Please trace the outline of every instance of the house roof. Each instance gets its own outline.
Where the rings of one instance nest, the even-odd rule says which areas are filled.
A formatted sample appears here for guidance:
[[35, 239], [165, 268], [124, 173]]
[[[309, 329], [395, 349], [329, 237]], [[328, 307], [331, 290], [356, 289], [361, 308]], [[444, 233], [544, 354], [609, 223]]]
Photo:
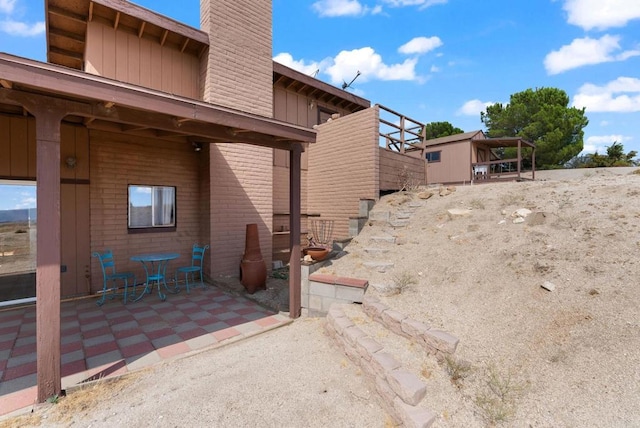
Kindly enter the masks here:
[[464, 141], [475, 141], [491, 148], [508, 147], [516, 147], [519, 142], [527, 146], [535, 148], [535, 144], [528, 141], [520, 137], [508, 137], [492, 138], [486, 137], [482, 130], [473, 131], [427, 140], [425, 143], [425, 148], [446, 144]]
[[287, 89], [303, 94], [308, 97], [354, 112], [371, 107], [370, 101], [321, 81], [315, 78], [302, 73], [274, 61], [273, 64], [274, 84], [283, 86]]
[[164, 46], [172, 46], [181, 51], [200, 56], [209, 45], [209, 37], [206, 33], [125, 0], [46, 0], [45, 5], [47, 32], [47, 61], [79, 70], [83, 68], [88, 22], [97, 21], [116, 29], [134, 34], [141, 38], [149, 38]]
[[246, 143], [290, 150], [292, 144], [315, 141], [316, 134], [314, 130], [273, 119], [162, 92], [51, 64], [0, 53], [0, 111], [15, 113], [24, 97], [58, 99], [74, 102], [78, 107], [78, 113], [64, 120], [81, 122], [90, 128], [105, 129], [128, 134], [188, 142], [194, 141], [211, 143], [234, 142]]
[[450, 143], [470, 140], [480, 136], [478, 135], [480, 134], [484, 135], [481, 130], [474, 131], [463, 133], [427, 140], [425, 143], [425, 147], [433, 146]]
[[[163, 46], [172, 46], [182, 52], [187, 52], [200, 57], [209, 46], [209, 37], [207, 33], [125, 0], [47, 0], [45, 4], [47, 29], [47, 58], [48, 62], [79, 70], [83, 70], [88, 23], [93, 21], [102, 23], [115, 29], [153, 40]], [[274, 83], [323, 102], [354, 112], [370, 107], [370, 101], [311, 77], [273, 61]]]

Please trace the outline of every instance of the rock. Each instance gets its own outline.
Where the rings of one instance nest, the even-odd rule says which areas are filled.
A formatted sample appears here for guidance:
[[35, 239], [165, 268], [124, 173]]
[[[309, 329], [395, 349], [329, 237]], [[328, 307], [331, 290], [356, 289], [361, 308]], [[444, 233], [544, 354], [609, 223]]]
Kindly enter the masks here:
[[521, 217], [518, 217], [513, 220], [514, 225], [515, 224], [524, 223], [525, 221], [525, 219]]
[[531, 214], [533, 212], [530, 210], [525, 208], [521, 208], [512, 213], [512, 217], [518, 217], [525, 218]]
[[503, 220], [500, 220], [498, 224], [501, 225], [506, 224], [506, 220], [505, 219], [501, 219]]
[[556, 286], [552, 283], [548, 281], [545, 281], [542, 285], [541, 287], [549, 291], [554, 291]]
[[417, 194], [417, 198], [425, 200], [431, 198], [434, 194], [434, 193], [429, 191], [425, 191]]
[[451, 194], [452, 192], [449, 190], [445, 188], [441, 188], [439, 192], [439, 196], [447, 196]]
[[446, 211], [451, 219], [465, 217], [471, 216], [472, 210], [469, 209], [457, 208], [453, 208]]
[[446, 189], [452, 193], [456, 191], [457, 190], [455, 186], [448, 186]]

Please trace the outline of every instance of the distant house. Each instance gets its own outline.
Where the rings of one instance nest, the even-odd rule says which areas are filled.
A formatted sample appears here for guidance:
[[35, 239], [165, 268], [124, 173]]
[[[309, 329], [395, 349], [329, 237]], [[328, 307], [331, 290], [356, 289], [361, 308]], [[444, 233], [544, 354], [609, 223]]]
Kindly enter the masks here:
[[[535, 177], [535, 145], [521, 138], [516, 137], [500, 138], [487, 138], [482, 130], [478, 130], [434, 139], [426, 140], [423, 147], [424, 153], [423, 155], [427, 163], [426, 181], [430, 184], [439, 183], [445, 184], [452, 183], [464, 183], [522, 179], [522, 161], [525, 156], [525, 148], [527, 158], [531, 160], [532, 173]], [[504, 148], [516, 148], [516, 157], [507, 159], [503, 158]]]

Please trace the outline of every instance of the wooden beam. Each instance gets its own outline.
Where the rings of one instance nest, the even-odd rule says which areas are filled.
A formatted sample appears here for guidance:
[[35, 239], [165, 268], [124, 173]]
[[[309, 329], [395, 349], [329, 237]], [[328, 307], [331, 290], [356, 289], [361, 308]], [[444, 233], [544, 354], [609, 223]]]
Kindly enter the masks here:
[[168, 35], [169, 33], [169, 31], [165, 29], [161, 38], [160, 45], [163, 46], [164, 46], [165, 43]]
[[48, 31], [50, 36], [52, 35], [68, 39], [76, 42], [85, 43], [85, 38], [83, 35], [79, 35], [65, 30], [50, 26]]
[[301, 316], [301, 263], [300, 259], [301, 253], [300, 243], [301, 233], [301, 159], [302, 149], [301, 145], [294, 145], [290, 153], [290, 187], [289, 202], [290, 216], [289, 220], [290, 238], [289, 305], [290, 318], [297, 318]]
[[114, 30], [117, 30], [118, 28], [119, 23], [120, 19], [120, 12], [116, 12], [116, 16], [114, 22]]
[[94, 3], [92, 2], [90, 2], [89, 7], [88, 21], [91, 22], [93, 19], [93, 15]]
[[0, 79], [0, 85], [4, 88], [8, 89], [12, 89], [13, 87], [13, 86], [12, 82], [6, 81], [8, 80]]
[[73, 59], [82, 61], [84, 58], [83, 54], [81, 53], [76, 52], [56, 47], [52, 46], [49, 49], [50, 53], [62, 55], [66, 57], [69, 57]]
[[145, 29], [146, 23], [145, 21], [142, 21], [138, 32], [138, 38], [142, 38]]
[[185, 38], [185, 40], [182, 45], [181, 48], [181, 53], [184, 52], [188, 44], [190, 39], [189, 38]]
[[78, 23], [85, 24], [87, 23], [87, 17], [53, 6], [49, 5], [48, 8], [48, 13], [59, 16], [64, 18], [69, 19]]

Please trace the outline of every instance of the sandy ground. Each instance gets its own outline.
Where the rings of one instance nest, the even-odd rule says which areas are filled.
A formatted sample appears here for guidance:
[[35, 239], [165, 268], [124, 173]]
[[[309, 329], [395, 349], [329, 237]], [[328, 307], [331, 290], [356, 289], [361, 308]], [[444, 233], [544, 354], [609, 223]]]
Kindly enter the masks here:
[[[374, 208], [374, 214], [387, 211], [393, 216], [410, 213], [409, 225], [396, 229], [382, 222], [373, 222], [346, 247], [347, 254], [328, 263], [323, 272], [369, 279], [372, 285], [368, 291], [396, 310], [457, 336], [461, 341], [449, 366], [426, 363], [420, 371], [428, 388], [427, 406], [438, 415], [434, 427], [512, 426], [517, 427], [640, 427], [640, 286], [640, 176], [627, 169], [539, 172], [535, 182], [485, 184], [461, 187], [443, 197], [437, 193], [425, 201], [414, 192], [384, 196]], [[14, 426], [180, 426], [377, 427], [392, 425], [369, 381], [333, 344], [324, 332], [321, 319], [305, 319], [255, 338], [155, 367], [118, 388], [105, 384], [97, 399], [83, 410], [81, 405], [65, 411], [63, 403], [82, 396], [78, 392]], [[370, 239], [384, 234], [397, 237], [385, 252], [370, 250], [383, 245]], [[384, 272], [365, 267], [371, 259], [395, 264]], [[410, 279], [400, 293], [388, 295], [388, 288], [399, 283], [400, 278]], [[512, 214], [523, 207], [532, 212], [520, 224]], [[468, 210], [464, 216], [450, 216], [450, 209]], [[409, 207], [423, 201], [421, 208]], [[553, 291], [542, 288], [545, 282]]]

